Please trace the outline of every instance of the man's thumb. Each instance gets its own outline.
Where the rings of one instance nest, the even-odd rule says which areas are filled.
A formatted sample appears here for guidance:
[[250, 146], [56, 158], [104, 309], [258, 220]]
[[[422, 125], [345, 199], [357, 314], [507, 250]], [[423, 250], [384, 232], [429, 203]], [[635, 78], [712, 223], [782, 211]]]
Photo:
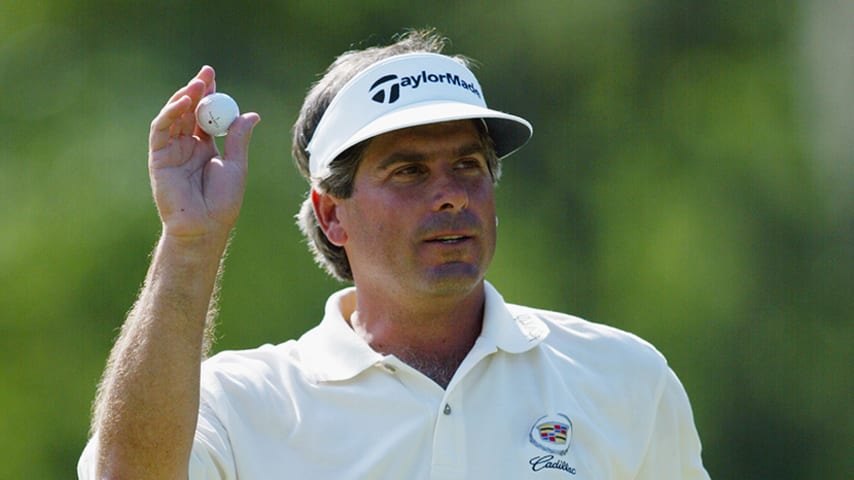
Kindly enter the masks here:
[[227, 159], [237, 159], [247, 156], [248, 149], [254, 127], [260, 121], [260, 117], [257, 113], [251, 112], [240, 116], [234, 121], [230, 127], [224, 143], [224, 157]]

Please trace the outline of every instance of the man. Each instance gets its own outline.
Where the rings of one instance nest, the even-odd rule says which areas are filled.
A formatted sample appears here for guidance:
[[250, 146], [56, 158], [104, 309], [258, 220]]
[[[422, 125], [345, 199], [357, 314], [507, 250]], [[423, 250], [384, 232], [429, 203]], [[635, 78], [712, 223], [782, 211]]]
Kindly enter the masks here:
[[497, 240], [494, 186], [500, 174], [500, 160], [524, 145], [532, 132], [527, 120], [486, 108], [481, 87], [462, 59], [440, 54], [444, 42], [430, 32], [412, 32], [391, 46], [346, 53], [337, 59], [308, 95], [294, 129], [294, 157], [312, 187], [300, 213], [300, 224], [319, 263], [333, 275], [355, 285], [330, 296], [322, 322], [298, 340], [237, 352], [223, 352], [202, 362], [216, 288], [218, 267], [241, 204], [251, 130], [260, 118], [254, 113], [242, 115], [231, 127], [220, 158], [212, 141], [197, 128], [191, 111], [202, 96], [215, 90], [214, 71], [208, 66], [175, 94], [151, 124], [149, 163], [151, 184], [164, 229], [143, 288], [115, 345], [96, 402], [92, 437], [78, 467], [80, 478], [201, 478], [205, 479], [330, 478], [481, 478], [704, 479], [700, 446], [685, 391], [658, 351], [630, 334], [565, 315], [506, 304], [496, 290], [484, 280]]

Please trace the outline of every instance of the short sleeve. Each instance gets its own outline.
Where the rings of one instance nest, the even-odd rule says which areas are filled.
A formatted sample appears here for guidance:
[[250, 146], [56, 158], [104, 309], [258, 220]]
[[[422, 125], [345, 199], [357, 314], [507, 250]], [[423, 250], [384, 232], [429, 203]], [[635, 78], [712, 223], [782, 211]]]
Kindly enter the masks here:
[[655, 414], [656, 416], [646, 454], [637, 476], [637, 480], [657, 480], [668, 478], [687, 480], [709, 480], [709, 476], [702, 464], [700, 439], [694, 423], [692, 412], [688, 397], [681, 383], [671, 369], [667, 367], [659, 401]]
[[87, 443], [82, 453], [77, 465], [77, 474], [79, 480], [94, 480], [95, 476], [96, 460], [95, 456], [97, 448], [98, 437], [97, 432]]
[[228, 434], [215, 412], [203, 398], [200, 403], [199, 414], [189, 465], [189, 480], [230, 480], [236, 478], [235, 467]]
[[[210, 408], [201, 406], [193, 445], [189, 461], [189, 480], [223, 480], [236, 478], [234, 471], [234, 466], [227, 436]], [[98, 442], [97, 432], [87, 443], [81, 455], [77, 465], [78, 480], [96, 480], [96, 454]]]

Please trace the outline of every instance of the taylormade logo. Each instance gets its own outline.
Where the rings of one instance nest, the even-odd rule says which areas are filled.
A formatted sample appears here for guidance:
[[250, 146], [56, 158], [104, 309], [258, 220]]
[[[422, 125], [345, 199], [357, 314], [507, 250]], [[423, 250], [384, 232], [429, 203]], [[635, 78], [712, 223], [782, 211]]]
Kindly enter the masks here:
[[481, 94], [474, 84], [462, 80], [459, 75], [448, 73], [440, 73], [442, 74], [430, 73], [423, 70], [419, 74], [412, 76], [404, 76], [400, 77], [395, 74], [385, 75], [374, 82], [368, 92], [372, 94], [371, 99], [378, 103], [384, 103], [391, 104], [396, 102], [400, 97], [400, 87], [416, 89], [423, 85], [430, 83], [446, 84], [466, 89], [480, 98]]

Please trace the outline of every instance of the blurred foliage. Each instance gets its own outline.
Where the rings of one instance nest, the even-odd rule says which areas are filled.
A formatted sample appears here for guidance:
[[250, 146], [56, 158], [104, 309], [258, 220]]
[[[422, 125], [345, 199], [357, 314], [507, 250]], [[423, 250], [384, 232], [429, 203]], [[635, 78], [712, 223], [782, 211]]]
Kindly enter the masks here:
[[852, 271], [854, 267], [854, 148], [850, 123], [854, 102], [854, 2], [703, 1], [699, 0], [435, 2], [416, 7], [385, 0], [294, 2], [0, 1], [0, 216], [0, 432], [0, 458], [5, 478], [69, 478], [86, 439], [90, 406], [109, 348], [141, 282], [160, 226], [149, 193], [145, 162], [148, 124], [170, 94], [206, 63], [217, 67], [219, 88], [264, 117], [254, 136], [248, 192], [226, 269], [218, 349], [245, 348], [298, 336], [320, 319], [324, 298], [339, 286], [314, 266], [292, 219], [306, 188], [291, 164], [289, 130], [306, 89], [341, 50], [383, 43], [407, 27], [433, 26], [452, 39], [450, 50], [479, 60], [481, 82], [492, 106], [526, 116], [536, 126], [532, 143], [506, 162], [498, 197], [501, 220], [498, 252], [489, 277], [509, 301], [568, 312], [634, 332], [654, 343], [668, 357], [690, 394], [712, 478], [841, 479], [852, 475]]

